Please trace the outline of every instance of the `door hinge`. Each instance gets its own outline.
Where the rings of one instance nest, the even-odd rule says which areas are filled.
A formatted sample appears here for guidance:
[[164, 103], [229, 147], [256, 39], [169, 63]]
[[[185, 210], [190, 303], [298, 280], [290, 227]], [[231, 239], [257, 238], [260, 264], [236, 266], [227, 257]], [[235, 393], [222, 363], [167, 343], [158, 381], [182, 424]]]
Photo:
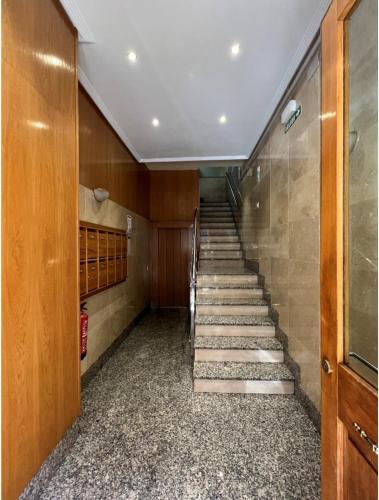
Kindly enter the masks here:
[[360, 437], [366, 441], [369, 445], [370, 446], [372, 451], [377, 455], [379, 455], [379, 451], [378, 444], [374, 442], [371, 438], [369, 438], [366, 432], [355, 422], [353, 422], [353, 426], [355, 430], [359, 433]]

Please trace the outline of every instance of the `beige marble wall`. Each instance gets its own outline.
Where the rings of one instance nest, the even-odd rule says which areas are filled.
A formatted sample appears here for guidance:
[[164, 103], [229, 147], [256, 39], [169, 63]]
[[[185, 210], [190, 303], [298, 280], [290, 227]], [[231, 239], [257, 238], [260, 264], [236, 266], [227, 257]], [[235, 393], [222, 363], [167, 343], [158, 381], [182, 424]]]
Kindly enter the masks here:
[[292, 97], [302, 105], [302, 113], [286, 135], [279, 116], [275, 119], [264, 143], [254, 157], [246, 163], [247, 173], [242, 182], [243, 201], [241, 227], [242, 239], [247, 258], [252, 259], [259, 263], [260, 273], [265, 276], [266, 289], [271, 293], [273, 305], [280, 315], [280, 327], [288, 335], [290, 355], [301, 367], [301, 387], [318, 409], [320, 401], [320, 368], [319, 257], [320, 187], [320, 71], [317, 55], [302, 75]]
[[148, 220], [128, 210], [115, 202], [108, 200], [100, 204], [94, 199], [93, 192], [80, 184], [80, 219], [85, 221], [117, 228], [126, 229], [127, 215], [132, 215], [134, 227], [128, 243], [128, 276], [127, 281], [86, 299], [88, 308], [89, 320], [88, 349], [86, 358], [81, 362], [81, 370], [82, 374], [89, 368], [145, 307], [150, 302], [150, 248], [151, 226]]
[[215, 201], [215, 202], [219, 201], [221, 202], [227, 200], [226, 182], [225, 177], [202, 177], [199, 179], [200, 191], [200, 196], [204, 201], [209, 202]]

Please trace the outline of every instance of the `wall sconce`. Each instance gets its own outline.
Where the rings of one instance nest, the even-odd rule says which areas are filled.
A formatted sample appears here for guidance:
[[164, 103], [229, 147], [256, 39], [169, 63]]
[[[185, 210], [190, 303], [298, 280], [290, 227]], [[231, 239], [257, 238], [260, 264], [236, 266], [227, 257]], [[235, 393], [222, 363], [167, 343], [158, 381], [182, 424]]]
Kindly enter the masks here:
[[285, 125], [296, 111], [298, 106], [296, 100], [290, 100], [287, 104], [283, 111], [281, 115], [281, 123]]
[[93, 191], [96, 201], [101, 202], [102, 202], [108, 199], [110, 195], [110, 194], [106, 189], [100, 188], [95, 188]]

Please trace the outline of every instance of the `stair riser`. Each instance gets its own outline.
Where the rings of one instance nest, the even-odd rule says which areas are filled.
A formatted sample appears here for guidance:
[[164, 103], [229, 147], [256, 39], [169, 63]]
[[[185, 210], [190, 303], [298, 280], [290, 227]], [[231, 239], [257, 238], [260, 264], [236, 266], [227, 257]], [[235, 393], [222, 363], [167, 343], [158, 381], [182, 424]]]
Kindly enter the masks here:
[[237, 259], [242, 259], [242, 252], [238, 250], [201, 250], [199, 255], [200, 259], [230, 259], [228, 258]]
[[244, 269], [244, 261], [236, 259], [225, 260], [221, 259], [213, 260], [205, 259], [207, 260], [199, 260], [199, 270], [208, 272], [221, 272], [226, 267], [235, 271]]
[[202, 243], [208, 244], [215, 243], [227, 243], [238, 242], [239, 244], [239, 237], [236, 235], [228, 235], [220, 236], [215, 235], [217, 236], [201, 236], [200, 241]]
[[294, 383], [290, 381], [273, 381], [239, 380], [220, 380], [194, 379], [194, 392], [226, 393], [258, 394], [294, 394]]
[[203, 236], [238, 236], [237, 234], [237, 230], [235, 229], [216, 229], [212, 228], [214, 229], [201, 229], [200, 231], [200, 235]]
[[212, 336], [235, 337], [275, 337], [275, 327], [271, 326], [259, 326], [237, 325], [196, 325], [195, 330], [196, 336]]
[[218, 210], [220, 211], [206, 210], [201, 210], [200, 215], [201, 218], [206, 217], [212, 218], [217, 217], [229, 217], [233, 218], [233, 212], [229, 210], [223, 210], [225, 211]]
[[201, 217], [200, 220], [200, 224], [202, 225], [208, 223], [230, 223], [234, 224], [234, 219], [231, 217], [225, 216], [221, 216], [223, 217]]
[[225, 242], [223, 243], [200, 243], [200, 250], [203, 251], [232, 251], [230, 250], [240, 251], [241, 244], [238, 242], [231, 242], [229, 243]]
[[201, 229], [210, 229], [214, 228], [218, 229], [219, 228], [223, 229], [224, 228], [231, 229], [235, 228], [235, 226], [234, 222], [208, 222], [204, 223], [201, 223], [200, 225]]
[[267, 350], [257, 349], [253, 350], [241, 349], [195, 349], [195, 361], [208, 362], [257, 362], [284, 363], [284, 356], [283, 351], [275, 350]]
[[198, 288], [197, 293], [197, 299], [210, 299], [214, 298], [225, 299], [243, 299], [258, 298], [262, 298], [263, 294], [263, 289], [224, 289], [210, 288], [208, 289]]
[[235, 305], [204, 305], [198, 304], [196, 307], [196, 314], [199, 315], [218, 316], [216, 315], [229, 316], [235, 316], [233, 315], [246, 316], [252, 315], [255, 316], [268, 316], [268, 307], [266, 306]]
[[256, 275], [228, 275], [215, 274], [211, 275], [197, 275], [197, 284], [200, 286], [205, 286], [209, 285], [213, 286], [218, 285], [234, 285], [238, 288], [238, 285], [257, 285], [258, 279]]

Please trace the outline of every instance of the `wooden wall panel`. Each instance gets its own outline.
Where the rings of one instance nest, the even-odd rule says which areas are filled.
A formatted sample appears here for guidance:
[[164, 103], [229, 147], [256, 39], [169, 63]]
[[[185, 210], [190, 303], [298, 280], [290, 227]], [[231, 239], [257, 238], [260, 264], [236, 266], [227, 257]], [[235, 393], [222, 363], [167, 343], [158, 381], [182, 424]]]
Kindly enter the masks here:
[[187, 171], [150, 171], [150, 219], [153, 221], [192, 221], [195, 208], [199, 206], [199, 180], [198, 171], [193, 170]]
[[322, 81], [321, 93], [322, 97], [321, 132], [322, 149], [321, 154], [321, 224], [320, 270], [321, 292], [320, 303], [321, 311], [321, 359], [327, 359], [333, 368], [332, 373], [321, 372], [322, 391], [321, 396], [321, 424], [322, 444], [321, 465], [322, 499], [334, 500], [339, 498], [339, 484], [336, 480], [339, 459], [338, 454], [338, 435], [340, 431], [337, 424], [337, 399], [338, 395], [337, 378], [337, 365], [342, 359], [342, 337], [343, 315], [341, 298], [343, 271], [341, 267], [342, 259], [343, 228], [341, 178], [343, 171], [342, 145], [343, 141], [342, 104], [338, 83], [342, 76], [343, 61], [339, 59], [339, 45], [341, 41], [337, 24], [337, 0], [334, 0], [331, 5], [323, 21], [321, 31], [322, 46], [321, 67]]
[[4, 0], [2, 6], [2, 123], [3, 131], [2, 156], [2, 356], [2, 497], [8, 499], [16, 498], [80, 412], [78, 249], [78, 180], [76, 34], [55, 0]]
[[[188, 273], [191, 251], [191, 225], [193, 221], [194, 211], [199, 205], [199, 180], [198, 171], [150, 171], [150, 217], [153, 222], [152, 255], [152, 303], [163, 307], [174, 306], [189, 306], [189, 284]], [[173, 251], [171, 264], [165, 259], [169, 251]]]
[[188, 307], [189, 299], [189, 267], [190, 257], [191, 231], [187, 228], [158, 228], [158, 302], [160, 307]]
[[83, 88], [79, 86], [79, 139], [80, 151], [79, 155], [80, 169], [80, 183], [91, 189], [98, 187], [106, 188], [110, 193], [110, 198], [115, 202], [144, 217], [149, 218], [149, 171], [145, 165], [138, 163], [120, 139]]

